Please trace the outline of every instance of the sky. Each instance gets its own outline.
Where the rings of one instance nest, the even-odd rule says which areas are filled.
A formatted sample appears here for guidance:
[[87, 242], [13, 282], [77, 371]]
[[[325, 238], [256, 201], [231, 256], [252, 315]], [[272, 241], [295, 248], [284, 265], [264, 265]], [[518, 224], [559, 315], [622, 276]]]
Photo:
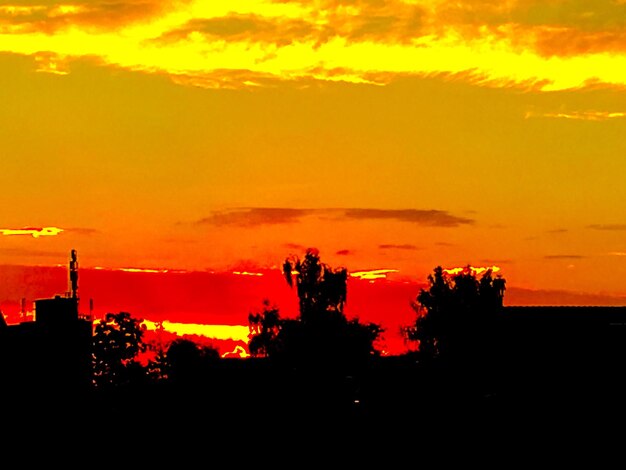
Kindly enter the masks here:
[[289, 0], [169, 1], [153, 0], [83, 1], [17, 0], [0, 2], [0, 266], [64, 266], [70, 249], [77, 249], [82, 268], [160, 270], [183, 272], [259, 272], [279, 266], [287, 255], [303, 255], [307, 247], [318, 247], [322, 261], [354, 271], [383, 270], [385, 282], [423, 282], [435, 266], [498, 266], [510, 292], [526, 292], [517, 302], [530, 304], [549, 291], [554, 303], [626, 302], [626, 92], [626, 0], [530, 0]]

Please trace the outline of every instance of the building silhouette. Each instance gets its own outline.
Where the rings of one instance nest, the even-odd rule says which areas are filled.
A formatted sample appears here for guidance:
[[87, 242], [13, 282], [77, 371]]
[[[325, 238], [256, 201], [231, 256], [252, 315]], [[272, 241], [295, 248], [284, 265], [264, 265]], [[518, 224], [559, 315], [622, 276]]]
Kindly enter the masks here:
[[27, 398], [43, 401], [57, 397], [71, 397], [89, 390], [91, 386], [91, 352], [93, 332], [93, 324], [91, 315], [81, 315], [78, 291], [78, 266], [76, 250], [72, 250], [70, 255], [69, 270], [69, 290], [65, 294], [34, 301], [34, 319], [24, 320], [17, 324], [7, 324], [4, 317], [0, 314], [0, 379], [2, 384], [0, 394], [8, 398]]

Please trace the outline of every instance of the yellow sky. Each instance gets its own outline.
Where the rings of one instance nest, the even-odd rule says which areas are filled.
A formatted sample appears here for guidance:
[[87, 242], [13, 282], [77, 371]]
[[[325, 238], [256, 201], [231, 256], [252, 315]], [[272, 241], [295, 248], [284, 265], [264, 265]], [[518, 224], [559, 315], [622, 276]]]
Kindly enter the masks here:
[[[559, 288], [626, 295], [626, 187], [623, 176], [626, 172], [626, 1], [468, 1], [333, 0], [321, 1], [177, 1], [143, 0], [58, 2], [32, 0], [0, 3], [0, 142], [1, 150], [0, 263], [46, 264], [64, 259], [69, 248], [78, 248], [84, 263], [94, 266], [193, 269], [279, 263], [285, 255], [318, 245], [324, 260], [357, 270], [386, 269], [423, 280], [435, 265], [498, 265], [510, 283], [532, 288]], [[49, 227], [63, 229], [54, 236], [35, 236], [28, 229]]]

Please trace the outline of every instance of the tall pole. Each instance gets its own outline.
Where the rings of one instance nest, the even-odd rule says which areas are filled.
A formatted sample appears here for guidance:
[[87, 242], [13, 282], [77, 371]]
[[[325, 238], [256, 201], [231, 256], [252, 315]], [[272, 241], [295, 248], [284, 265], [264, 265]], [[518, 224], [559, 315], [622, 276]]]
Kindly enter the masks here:
[[71, 295], [72, 299], [78, 299], [78, 269], [77, 252], [73, 249], [71, 252], [70, 266], [70, 271]]

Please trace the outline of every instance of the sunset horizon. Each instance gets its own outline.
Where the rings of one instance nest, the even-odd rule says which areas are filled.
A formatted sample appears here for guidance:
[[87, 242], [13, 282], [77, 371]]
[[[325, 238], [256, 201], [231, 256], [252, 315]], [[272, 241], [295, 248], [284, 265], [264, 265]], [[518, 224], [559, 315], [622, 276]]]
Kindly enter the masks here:
[[128, 461], [220, 459], [237, 442], [244, 452], [228, 455], [262, 464], [312, 465], [309, 456], [371, 463], [374, 455], [453, 455], [460, 445], [481, 452], [503, 447], [511, 457], [545, 450], [527, 443], [553, 443], [555, 435], [590, 445], [598, 437], [606, 454], [626, 413], [626, 181], [626, 0], [0, 0], [0, 394], [7, 448], [23, 456], [48, 447], [79, 459]]
[[[496, 267], [508, 283], [503, 302], [509, 305], [626, 305], [626, 160], [622, 157], [626, 150], [626, 2], [621, 0], [581, 1], [320, 0], [144, 1], [31, 0], [0, 4], [0, 131], [3, 202], [0, 208], [0, 309], [11, 318], [21, 311], [21, 300], [64, 293], [59, 274], [45, 269], [65, 266], [69, 250], [76, 249], [80, 258], [82, 300], [93, 298], [96, 314], [124, 310], [147, 320], [198, 325], [246, 326], [246, 316], [268, 298], [287, 316], [296, 316], [297, 297], [280, 276], [282, 261], [316, 247], [324, 263], [350, 271], [347, 313], [385, 324], [398, 352], [397, 326], [413, 319], [410, 305], [434, 268]], [[137, 286], [135, 293], [126, 292], [124, 282]]]
[[[80, 266], [79, 298], [81, 314], [88, 315], [95, 322], [102, 320], [107, 313], [129, 312], [132, 316], [141, 320], [149, 332], [155, 332], [159, 324], [172, 337], [186, 337], [217, 348], [223, 357], [249, 357], [248, 343], [251, 333], [247, 320], [248, 314], [261, 311], [264, 301], [276, 307], [284, 318], [298, 318], [297, 293], [286, 284], [281, 264], [277, 262], [271, 266], [241, 266], [228, 270], [182, 270], [148, 267], [107, 268], [100, 266]], [[421, 279], [409, 277], [394, 269], [360, 269], [349, 272], [346, 317], [380, 324], [384, 328], [381, 340], [377, 346], [383, 355], [400, 355], [414, 348], [403, 336], [400, 330], [414, 322], [416, 313], [412, 307], [421, 289], [427, 288], [427, 278], [432, 272], [425, 273]], [[0, 311], [9, 325], [35, 320], [34, 302], [39, 299], [69, 295], [68, 265], [0, 266], [4, 282], [0, 290]], [[536, 290], [515, 286], [497, 266], [471, 267], [471, 271], [478, 277], [488, 270], [508, 281], [503, 301], [505, 306], [626, 306], [626, 297], [587, 292], [541, 289]], [[457, 267], [443, 267], [450, 278], [471, 266], [466, 265]], [[304, 253], [288, 255], [303, 257]], [[336, 264], [333, 268], [348, 268]]]

